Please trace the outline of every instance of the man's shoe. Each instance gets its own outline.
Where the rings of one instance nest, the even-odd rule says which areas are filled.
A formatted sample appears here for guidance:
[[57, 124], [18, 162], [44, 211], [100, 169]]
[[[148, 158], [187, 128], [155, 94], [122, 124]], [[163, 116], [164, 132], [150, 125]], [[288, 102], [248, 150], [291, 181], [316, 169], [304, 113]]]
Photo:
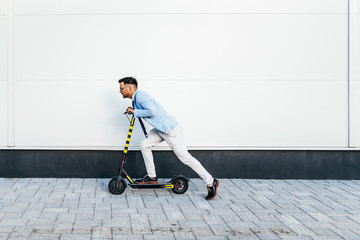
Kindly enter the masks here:
[[212, 187], [207, 187], [208, 189], [208, 195], [204, 198], [207, 200], [212, 200], [217, 194], [217, 189], [219, 185], [219, 180], [215, 179], [214, 179]]
[[157, 184], [158, 182], [158, 181], [157, 177], [153, 178], [151, 178], [147, 175], [145, 176], [141, 179], [135, 180], [135, 183], [138, 184]]

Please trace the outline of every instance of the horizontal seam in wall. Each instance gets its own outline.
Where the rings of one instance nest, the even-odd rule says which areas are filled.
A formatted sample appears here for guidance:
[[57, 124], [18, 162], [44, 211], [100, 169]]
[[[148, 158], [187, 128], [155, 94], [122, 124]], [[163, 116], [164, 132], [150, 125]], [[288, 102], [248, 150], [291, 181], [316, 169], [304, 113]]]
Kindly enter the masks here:
[[22, 14], [15, 14], [15, 18], [17, 16], [82, 16], [80, 15], [89, 16], [94, 16], [113, 15], [165, 15], [347, 15], [347, 13], [294, 13], [261, 13], [244, 13], [238, 12], [240, 13], [169, 13], [139, 13], [133, 12], [135, 13], [44, 13]]
[[[211, 146], [207, 147], [193, 146], [188, 146], [188, 150], [192, 151], [223, 150], [228, 150], [249, 151], [256, 150], [260, 151], [264, 150], [269, 151], [275, 150], [273, 151], [281, 150], [286, 151], [313, 150], [340, 151], [360, 151], [360, 146], [350, 147], [345, 146], [329, 147], [311, 147], [301, 146], [297, 147], [291, 146], [282, 146], [278, 147], [272, 146], [260, 146], [256, 147], [248, 146], [244, 147], [238, 146], [239, 147], [231, 146]], [[3, 150], [71, 150], [86, 151], [90, 150], [99, 151], [123, 151], [124, 147], [120, 145], [118, 146], [106, 146], [102, 147], [98, 146], [50, 146], [26, 146], [4, 147], [0, 147], [0, 151]], [[165, 146], [163, 147], [153, 147], [152, 150], [155, 151], [172, 151], [170, 147]], [[128, 151], [140, 151], [140, 147], [130, 147]]]
[[[280, 82], [284, 81], [289, 82], [300, 82], [298, 81], [305, 82], [347, 82], [347, 80], [324, 79], [318, 80], [320, 79], [219, 79], [166, 79], [155, 79], [141, 78], [141, 81], [195, 81], [205, 81], [209, 82], [218, 81], [247, 81], [251, 82], [252, 81], [257, 81], [262, 82], [260, 81], [268, 82], [275, 81], [275, 82], [279, 81]], [[15, 82], [69, 82], [79, 82], [83, 81], [104, 82], [109, 82], [118, 81], [118, 79], [49, 79], [29, 79], [27, 80], [15, 80]]]

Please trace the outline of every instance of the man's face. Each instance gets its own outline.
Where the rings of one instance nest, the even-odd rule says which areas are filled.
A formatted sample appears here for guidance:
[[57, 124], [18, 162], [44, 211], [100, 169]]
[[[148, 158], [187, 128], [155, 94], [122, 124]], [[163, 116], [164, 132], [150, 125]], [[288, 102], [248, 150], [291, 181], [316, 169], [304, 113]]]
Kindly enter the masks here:
[[120, 93], [122, 94], [123, 98], [130, 98], [129, 92], [129, 88], [132, 86], [128, 85], [125, 85], [122, 81], [120, 84]]

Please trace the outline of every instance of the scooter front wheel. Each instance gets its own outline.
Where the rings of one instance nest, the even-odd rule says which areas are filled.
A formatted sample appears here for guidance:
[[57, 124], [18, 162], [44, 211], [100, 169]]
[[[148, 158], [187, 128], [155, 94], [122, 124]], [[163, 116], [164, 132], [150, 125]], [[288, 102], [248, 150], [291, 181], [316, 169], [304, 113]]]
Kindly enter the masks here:
[[172, 191], [177, 194], [182, 194], [186, 192], [188, 188], [188, 180], [182, 177], [178, 178], [177, 178], [172, 181], [172, 183], [174, 186], [174, 188], [172, 188]]
[[108, 185], [109, 190], [112, 194], [119, 195], [123, 193], [126, 187], [126, 183], [124, 179], [120, 178], [122, 179], [119, 181], [118, 181], [117, 177], [115, 177], [111, 179]]

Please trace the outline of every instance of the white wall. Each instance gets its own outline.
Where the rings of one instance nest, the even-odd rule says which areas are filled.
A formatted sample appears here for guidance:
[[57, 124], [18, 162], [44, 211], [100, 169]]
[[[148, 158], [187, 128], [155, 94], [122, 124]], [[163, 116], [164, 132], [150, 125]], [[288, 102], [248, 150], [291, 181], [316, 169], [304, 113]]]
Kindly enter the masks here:
[[8, 117], [7, 106], [8, 105], [7, 98], [7, 91], [8, 87], [7, 82], [7, 34], [6, 28], [7, 29], [6, 21], [7, 17], [6, 16], [6, 0], [0, 0], [0, 147], [7, 146], [7, 121]]
[[351, 0], [350, 3], [351, 8], [350, 13], [350, 76], [350, 130], [351, 128], [350, 137], [351, 147], [360, 147], [360, 84], [360, 0]]
[[[193, 149], [244, 148], [345, 148], [350, 146], [360, 146], [360, 132], [355, 123], [360, 117], [360, 108], [356, 107], [360, 94], [360, 78], [356, 77], [351, 82], [351, 95], [350, 144], [348, 140], [348, 27], [347, 2], [340, 0], [319, 0], [297, 1], [293, 0], [221, 1], [210, 0], [196, 1], [135, 0], [130, 2], [114, 0], [104, 1], [94, 0], [88, 1], [18, 0], [14, 2], [13, 26], [8, 29], [5, 21], [0, 21], [1, 42], [0, 47], [0, 90], [1, 96], [0, 147], [5, 148], [14, 144], [16, 148], [115, 148], [123, 146], [128, 128], [128, 121], [122, 114], [130, 102], [122, 99], [118, 91], [118, 79], [125, 76], [136, 76], [140, 83], [140, 88], [149, 92], [163, 103], [184, 125], [188, 146]], [[142, 139], [142, 134], [138, 125], [130, 146], [136, 148]], [[0, 19], [6, 20], [7, 11], [0, 10]], [[4, 73], [9, 69], [13, 71], [13, 79]], [[8, 113], [14, 116], [12, 122], [8, 123]], [[0, 0], [0, 5], [5, 6], [6, 0]], [[360, 22], [357, 7], [356, 21]], [[13, 44], [6, 45], [8, 38]], [[352, 27], [359, 31], [359, 25]], [[13, 58], [13, 64], [6, 61]], [[355, 55], [360, 56], [358, 48]]]

